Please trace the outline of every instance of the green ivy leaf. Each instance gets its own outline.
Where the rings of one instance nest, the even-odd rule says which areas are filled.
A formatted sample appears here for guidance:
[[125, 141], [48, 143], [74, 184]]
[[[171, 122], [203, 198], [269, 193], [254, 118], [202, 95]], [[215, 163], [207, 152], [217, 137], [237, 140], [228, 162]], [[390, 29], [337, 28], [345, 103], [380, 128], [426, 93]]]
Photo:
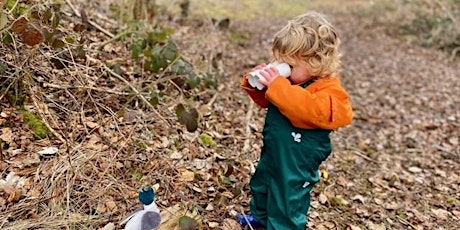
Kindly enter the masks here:
[[178, 104], [175, 109], [175, 112], [178, 118], [180, 118], [185, 111], [186, 111], [184, 106], [182, 104]]
[[140, 55], [142, 54], [143, 50], [141, 44], [137, 43], [133, 43], [130, 47], [132, 55], [133, 58], [137, 61], [141, 60], [140, 59]]
[[42, 19], [44, 22], [47, 22], [52, 18], [53, 14], [52, 10], [51, 9], [47, 9], [44, 13]]
[[176, 59], [179, 55], [177, 47], [175, 43], [171, 41], [168, 41], [168, 43], [166, 47], [164, 48], [163, 55], [166, 59], [171, 61]]
[[0, 74], [4, 74], [5, 73], [7, 69], [7, 65], [1, 61], [0, 62]]
[[66, 36], [65, 41], [70, 44], [75, 44], [76, 43], [75, 39], [74, 39], [71, 37], [67, 37]]
[[34, 19], [40, 19], [40, 15], [38, 11], [36, 10], [31, 10], [33, 11], [29, 12], [29, 18]]
[[152, 56], [152, 50], [150, 49], [146, 49], [143, 51], [143, 55], [147, 58], [151, 58]]
[[155, 46], [151, 48], [151, 52], [152, 56], [161, 56], [162, 54], [163, 49], [161, 47]]
[[151, 46], [153, 46], [157, 44], [161, 44], [166, 42], [171, 34], [175, 31], [174, 30], [169, 28], [162, 28], [164, 29], [159, 29], [153, 32], [149, 32], [147, 35], [147, 43]]
[[111, 69], [117, 74], [121, 76], [122, 74], [122, 70], [120, 66], [121, 65], [116, 64], [112, 66]]
[[186, 126], [187, 131], [192, 132], [196, 131], [198, 128], [198, 120], [199, 116], [198, 111], [194, 108], [189, 111], [186, 111], [185, 107], [181, 104], [177, 104], [175, 111], [177, 116], [180, 123]]
[[6, 1], [7, 5], [6, 5], [8, 10], [14, 9], [13, 8], [15, 4], [16, 6], [16, 2], [20, 0], [8, 0]]
[[86, 25], [84, 24], [78, 23], [80, 24], [76, 24], [73, 29], [73, 31], [77, 32], [81, 32], [85, 30], [86, 30]]
[[150, 71], [156, 73], [160, 72], [160, 71], [168, 66], [168, 64], [165, 58], [161, 56], [152, 56], [149, 63], [147, 63], [145, 67]]
[[3, 37], [2, 42], [5, 44], [12, 44], [13, 42], [13, 38], [10, 33], [6, 32], [3, 34]]
[[212, 75], [207, 73], [208, 74], [205, 74], [203, 78], [204, 84], [205, 87], [208, 88], [217, 88], [217, 83], [215, 79], [213, 79]]
[[66, 67], [66, 66], [64, 62], [57, 58], [51, 58], [50, 62], [51, 61], [52, 62], [56, 69], [62, 69]]
[[51, 46], [55, 49], [60, 49], [65, 47], [65, 43], [61, 40], [59, 39], [55, 39], [52, 44]]
[[186, 74], [190, 73], [193, 69], [192, 65], [189, 63], [185, 61], [181, 58], [175, 62], [172, 66], [171, 68], [172, 72], [176, 73], [177, 74]]
[[44, 38], [45, 42], [50, 45], [52, 45], [54, 41], [56, 38], [52, 32], [50, 32], [46, 29], [43, 30]]
[[57, 13], [55, 13], [53, 19], [52, 18], [52, 22], [51, 24], [52, 28], [56, 29], [59, 25], [60, 21], [60, 15]]
[[86, 52], [83, 45], [79, 45], [76, 50], [76, 54], [75, 56], [79, 58], [87, 60], [86, 59]]
[[195, 73], [191, 73], [193, 74], [190, 74], [188, 79], [187, 81], [187, 85], [188, 83], [189, 87], [193, 89], [194, 88], [198, 87], [201, 82], [201, 80]]
[[150, 101], [149, 101], [151, 105], [155, 106], [159, 104], [159, 96], [156, 92], [152, 92], [150, 95]]

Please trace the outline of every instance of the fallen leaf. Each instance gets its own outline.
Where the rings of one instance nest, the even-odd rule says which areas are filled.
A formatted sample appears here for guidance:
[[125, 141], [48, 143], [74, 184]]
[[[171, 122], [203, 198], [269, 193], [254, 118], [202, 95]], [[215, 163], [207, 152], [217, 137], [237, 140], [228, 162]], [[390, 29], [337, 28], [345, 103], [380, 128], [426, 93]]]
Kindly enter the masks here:
[[217, 222], [208, 222], [208, 226], [212, 228], [213, 229], [217, 228], [219, 225], [219, 223]]
[[28, 23], [27, 27], [26, 28], [20, 36], [24, 44], [31, 46], [34, 46], [43, 42], [44, 38], [43, 33], [42, 35], [41, 29], [39, 25], [35, 23]]
[[105, 227], [98, 229], [101, 230], [115, 230], [115, 224], [111, 222], [107, 224], [104, 226]]
[[347, 179], [342, 176], [339, 176], [337, 180], [337, 184], [342, 185], [340, 186], [346, 187], [347, 185]]
[[12, 202], [16, 202], [20, 200], [22, 196], [22, 194], [21, 190], [13, 186], [6, 186], [2, 188], [6, 196], [6, 201], [11, 203]]
[[172, 229], [178, 230], [179, 228], [179, 219], [184, 216], [187, 216], [197, 221], [201, 221], [201, 216], [197, 213], [192, 213], [185, 209], [179, 204], [161, 210], [162, 220], [162, 222], [158, 230], [174, 230]]
[[49, 157], [54, 155], [58, 152], [58, 148], [54, 147], [45, 147], [47, 148], [42, 148], [44, 149], [38, 152], [38, 153], [40, 156]]
[[14, 23], [13, 21], [12, 28], [13, 32], [19, 35], [23, 33], [25, 30], [29, 22], [25, 17], [19, 17]]
[[376, 224], [371, 222], [367, 222], [366, 224], [369, 230], [386, 230], [386, 226], [382, 223], [383, 224]]
[[450, 212], [446, 210], [442, 209], [431, 209], [431, 212], [438, 218], [443, 220], [447, 220], [449, 218]]
[[361, 228], [357, 226], [351, 225], [349, 225], [350, 230], [361, 230]]
[[329, 179], [329, 174], [327, 170], [321, 169], [320, 171], [321, 175], [325, 182], [326, 181]]
[[26, 179], [22, 177], [18, 176], [13, 172], [10, 172], [6, 177], [5, 179], [1, 179], [0, 182], [0, 189], [4, 189], [4, 188], [9, 186], [16, 187], [22, 187], [25, 185], [26, 181]]
[[197, 230], [198, 228], [198, 222], [194, 219], [188, 216], [183, 216], [179, 218], [179, 224], [180, 230]]
[[84, 124], [89, 128], [92, 129], [98, 128], [100, 125], [94, 122], [88, 121]]
[[184, 171], [181, 173], [182, 177], [183, 180], [187, 182], [189, 182], [194, 181], [195, 177], [195, 173], [191, 171], [187, 170], [185, 171]]
[[408, 170], [413, 173], [418, 173], [422, 172], [422, 169], [417, 167], [410, 167]]
[[0, 138], [1, 139], [8, 144], [11, 145], [14, 143], [14, 135], [12, 131], [12, 129], [7, 127], [8, 128], [4, 128], [0, 129], [1, 133]]
[[227, 218], [227, 220], [226, 218], [222, 224], [222, 230], [239, 230], [243, 229], [239, 223], [237, 222], [235, 221], [237, 220]]
[[325, 204], [328, 200], [327, 196], [322, 193], [319, 195], [319, 201], [321, 204]]

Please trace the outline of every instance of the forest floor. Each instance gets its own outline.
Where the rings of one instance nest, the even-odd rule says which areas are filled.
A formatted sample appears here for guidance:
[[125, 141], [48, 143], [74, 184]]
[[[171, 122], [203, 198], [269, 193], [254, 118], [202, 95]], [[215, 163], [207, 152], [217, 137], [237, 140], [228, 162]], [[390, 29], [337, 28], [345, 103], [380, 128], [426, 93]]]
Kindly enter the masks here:
[[[271, 18], [231, 19], [228, 28], [211, 22], [208, 18], [194, 16], [188, 20], [171, 20], [170, 24], [176, 31], [173, 36], [183, 56], [199, 69], [214, 70], [218, 87], [195, 93], [195, 102], [185, 99], [182, 91], [156, 106], [160, 115], [147, 108], [138, 107], [128, 100], [130, 112], [120, 115], [116, 109], [124, 109], [128, 106], [114, 106], [115, 91], [126, 92], [126, 83], [106, 76], [95, 76], [104, 66], [90, 58], [82, 68], [92, 86], [99, 86], [105, 90], [63, 88], [63, 84], [55, 84], [49, 100], [45, 97], [36, 97], [26, 108], [32, 111], [43, 111], [36, 105], [47, 104], [51, 110], [46, 117], [56, 134], [66, 132], [70, 134], [44, 140], [35, 140], [20, 111], [1, 98], [0, 137], [9, 146], [3, 149], [0, 173], [0, 229], [119, 229], [123, 227], [119, 223], [127, 214], [139, 206], [137, 195], [139, 188], [147, 184], [155, 185], [158, 194], [157, 201], [165, 221], [160, 229], [178, 229], [176, 218], [186, 214], [194, 217], [204, 229], [241, 229], [234, 221], [234, 214], [248, 210], [250, 195], [248, 183], [256, 165], [262, 143], [261, 136], [265, 111], [254, 105], [240, 87], [241, 76], [253, 66], [270, 59], [270, 44], [272, 36], [287, 21], [284, 17]], [[342, 82], [352, 97], [355, 119], [352, 125], [333, 133], [334, 152], [321, 168], [322, 180], [313, 191], [309, 222], [310, 229], [367, 229], [374, 230], [397, 229], [439, 229], [454, 230], [460, 228], [460, 70], [460, 60], [452, 58], [450, 53], [415, 45], [389, 33], [388, 29], [366, 18], [347, 11], [334, 11], [327, 14], [342, 36], [343, 64]], [[174, 107], [178, 100], [197, 104], [201, 116], [198, 130], [191, 133], [175, 122]], [[115, 42], [105, 47], [105, 63], [121, 63], [131, 85], [140, 88], [144, 83], [130, 73], [129, 62], [123, 60], [123, 54], [129, 55], [130, 50]], [[76, 110], [63, 114], [57, 112], [64, 100], [70, 107], [73, 96], [84, 99]], [[47, 155], [39, 150], [51, 146], [59, 150]], [[210, 136], [215, 143], [207, 144], [202, 134]]]

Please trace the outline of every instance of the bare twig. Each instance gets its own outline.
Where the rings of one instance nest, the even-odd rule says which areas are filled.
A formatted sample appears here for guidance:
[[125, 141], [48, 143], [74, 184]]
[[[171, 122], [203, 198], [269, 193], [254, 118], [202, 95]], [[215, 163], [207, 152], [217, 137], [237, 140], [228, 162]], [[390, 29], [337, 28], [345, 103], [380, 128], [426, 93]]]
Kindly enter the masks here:
[[217, 91], [213, 96], [209, 102], [207, 104], [208, 107], [211, 107], [216, 100], [220, 93], [219, 92], [224, 89], [225, 86], [224, 85], [220, 85], [217, 90]]
[[120, 38], [133, 32], [133, 31], [129, 29], [127, 30], [126, 30], [114, 36], [110, 39], [106, 41], [101, 44], [100, 44], [98, 49], [100, 50], [105, 46], [110, 43], [115, 41]]
[[244, 212], [243, 208], [241, 206], [241, 212], [244, 218], [248, 224], [248, 225], [251, 230], [255, 230], [254, 229], [247, 218], [247, 217]]
[[457, 47], [453, 49], [451, 53], [451, 60], [454, 60], [458, 52], [460, 52], [460, 47]]
[[19, 2], [20, 1], [15, 1], [14, 5], [13, 6], [8, 13], [9, 14], [10, 14], [14, 11], [17, 6]]
[[111, 75], [116, 78], [120, 80], [124, 83], [131, 88], [136, 95], [138, 97], [149, 107], [157, 114], [157, 116], [168, 124], [171, 125], [168, 120], [165, 119], [156, 109], [138, 90], [131, 84], [125, 79], [118, 74], [116, 73], [105, 65], [103, 65], [104, 70], [106, 70]]
[[[96, 23], [90, 20], [88, 20], [88, 23], [94, 27], [108, 36], [112, 38], [115, 36], [110, 32], [105, 29]], [[71, 8], [75, 15], [78, 15], [76, 16], [81, 17], [81, 15], [75, 7], [70, 1], [71, 0], [66, 0], [67, 5]]]
[[458, 155], [458, 153], [452, 152], [443, 147], [439, 145], [435, 145], [434, 147], [438, 150], [452, 155]]
[[412, 227], [412, 229], [417, 229], [417, 228], [406, 220], [405, 220], [399, 216], [397, 214], [396, 216], [400, 222], [408, 226]]
[[84, 89], [98, 91], [113, 94], [123, 96], [127, 96], [132, 95], [132, 93], [128, 93], [116, 91], [108, 89], [98, 88], [99, 87], [83, 86], [78, 86], [62, 85], [58, 85], [50, 83], [46, 83], [46, 82], [42, 85], [45, 87], [47, 87], [59, 89]]
[[0, 142], [0, 161], [3, 161], [4, 160], [3, 151], [3, 144], [4, 143]]
[[354, 148], [350, 148], [350, 150], [353, 150], [353, 153], [368, 161], [375, 163], [379, 163], [379, 162], [365, 155], [365, 153], [363, 153], [360, 149]]
[[449, 11], [443, 2], [439, 0], [434, 1], [439, 5], [447, 16], [452, 22], [454, 24], [454, 28], [458, 28], [457, 25], [458, 21], [456, 19], [453, 15], [451, 11]]
[[[38, 110], [38, 111], [43, 110], [43, 111], [44, 115], [39, 112], [41, 119], [46, 126], [51, 132], [54, 135], [64, 144], [66, 143], [65, 139], [56, 131], [55, 131], [47, 121], [47, 119], [45, 119], [45, 115], [44, 114], [50, 114], [47, 107], [45, 106], [40, 106], [37, 101], [37, 96], [34, 91], [35, 91], [31, 85], [29, 88], [29, 89], [31, 96], [32, 101], [34, 105]], [[54, 119], [53, 122], [55, 122]]]

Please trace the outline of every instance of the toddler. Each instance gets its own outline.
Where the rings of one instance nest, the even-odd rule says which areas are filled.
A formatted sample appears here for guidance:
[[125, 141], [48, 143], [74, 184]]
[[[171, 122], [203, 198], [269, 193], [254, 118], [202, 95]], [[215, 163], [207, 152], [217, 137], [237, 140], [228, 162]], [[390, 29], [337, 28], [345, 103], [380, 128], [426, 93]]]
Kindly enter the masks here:
[[328, 157], [332, 150], [330, 135], [332, 131], [352, 123], [353, 115], [350, 99], [346, 90], [342, 87], [339, 75], [341, 68], [341, 54], [339, 50], [340, 42], [336, 30], [322, 14], [315, 12], [308, 12], [289, 21], [280, 31], [275, 34], [272, 49], [274, 61], [288, 63], [291, 67], [291, 76], [282, 78], [277, 68], [273, 67], [267, 67], [265, 63], [257, 66], [251, 71], [260, 70], [261, 76], [258, 81], [265, 86], [262, 90], [253, 87], [249, 84], [247, 74], [243, 78], [242, 87], [256, 104], [267, 110], [263, 132], [263, 146], [259, 162], [255, 173], [252, 177], [250, 183], [252, 194], [249, 213], [236, 216], [243, 226], [261, 227], [271, 230], [288, 230], [305, 229], [307, 225], [307, 215], [310, 204], [310, 192], [320, 179], [319, 166]]

